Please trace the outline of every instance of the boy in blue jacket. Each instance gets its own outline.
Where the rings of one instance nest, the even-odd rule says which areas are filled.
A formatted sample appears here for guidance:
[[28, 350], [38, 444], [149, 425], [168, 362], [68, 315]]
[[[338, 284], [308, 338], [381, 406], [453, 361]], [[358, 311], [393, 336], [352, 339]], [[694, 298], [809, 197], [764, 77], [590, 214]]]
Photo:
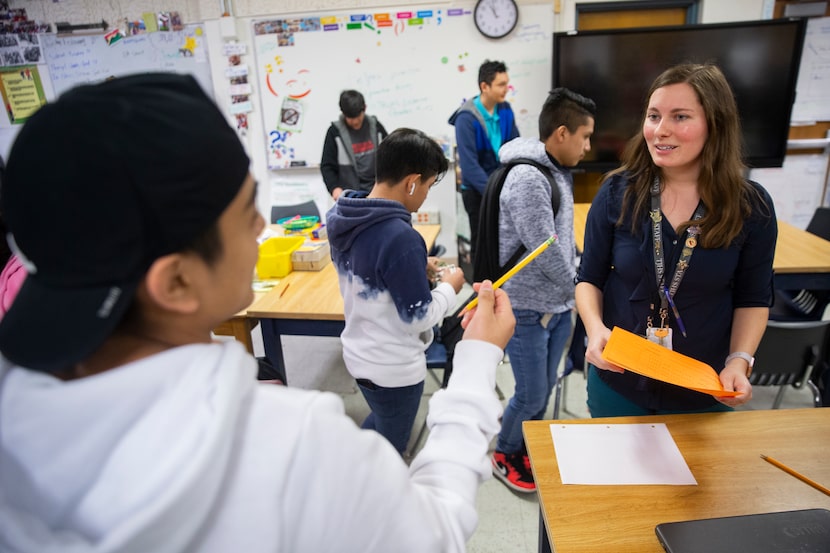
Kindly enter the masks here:
[[455, 127], [456, 142], [462, 181], [461, 186], [462, 199], [469, 218], [470, 227], [471, 261], [475, 258], [475, 248], [481, 201], [489, 175], [500, 165], [498, 152], [503, 144], [519, 136], [513, 111], [509, 103], [505, 101], [509, 80], [506, 66], [503, 62], [486, 60], [479, 68], [478, 80], [480, 92], [478, 96], [468, 100], [452, 114], [448, 122]]

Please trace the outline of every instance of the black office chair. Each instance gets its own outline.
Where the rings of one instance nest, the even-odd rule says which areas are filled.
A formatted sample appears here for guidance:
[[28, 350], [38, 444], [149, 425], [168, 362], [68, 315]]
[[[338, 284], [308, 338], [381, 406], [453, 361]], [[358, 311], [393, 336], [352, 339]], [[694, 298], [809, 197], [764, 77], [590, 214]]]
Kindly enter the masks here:
[[821, 359], [830, 338], [830, 320], [819, 321], [785, 322], [770, 320], [755, 356], [756, 360], [749, 382], [754, 386], [780, 386], [772, 406], [773, 410], [779, 408], [785, 391], [789, 385], [800, 390], [805, 384], [812, 391], [815, 406], [820, 408], [822, 401], [818, 388], [810, 379], [812, 372]]
[[[778, 321], [817, 321], [822, 319], [825, 310], [830, 302], [830, 290], [788, 290], [775, 288], [774, 293], [774, 302], [771, 308], [769, 318]], [[830, 241], [830, 207], [818, 207], [805, 230], [810, 233]]]
[[271, 209], [271, 223], [276, 223], [280, 220], [285, 218], [297, 216], [315, 216], [320, 217], [320, 213], [316, 204], [312, 199], [303, 203], [290, 205], [274, 205]]

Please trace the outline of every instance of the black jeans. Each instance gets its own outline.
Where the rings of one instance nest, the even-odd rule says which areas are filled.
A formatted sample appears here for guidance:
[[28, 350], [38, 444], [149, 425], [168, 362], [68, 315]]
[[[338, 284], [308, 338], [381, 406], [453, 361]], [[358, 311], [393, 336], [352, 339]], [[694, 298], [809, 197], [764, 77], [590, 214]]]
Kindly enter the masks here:
[[470, 188], [461, 189], [462, 198], [465, 209], [468, 214], [470, 227], [470, 259], [471, 265], [474, 261], [476, 252], [478, 229], [482, 199], [482, 195], [477, 190]]

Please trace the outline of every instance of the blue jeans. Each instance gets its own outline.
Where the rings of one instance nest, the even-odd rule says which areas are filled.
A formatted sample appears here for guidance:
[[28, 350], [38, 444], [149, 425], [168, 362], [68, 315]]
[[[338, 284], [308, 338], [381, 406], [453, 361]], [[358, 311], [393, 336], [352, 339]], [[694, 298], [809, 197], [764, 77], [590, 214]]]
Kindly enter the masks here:
[[368, 381], [361, 379], [357, 382], [362, 394], [370, 407], [371, 412], [363, 422], [361, 428], [375, 430], [386, 438], [402, 454], [406, 449], [423, 392], [424, 381], [414, 385], [394, 388], [389, 388], [378, 386]]
[[497, 440], [496, 450], [503, 453], [516, 453], [522, 450], [524, 445], [522, 430], [522, 421], [543, 419], [557, 377], [557, 370], [572, 328], [570, 311], [554, 315], [545, 327], [541, 326], [542, 313], [530, 310], [514, 310], [516, 328], [513, 336], [506, 347], [515, 380], [515, 391], [504, 412], [501, 431]]

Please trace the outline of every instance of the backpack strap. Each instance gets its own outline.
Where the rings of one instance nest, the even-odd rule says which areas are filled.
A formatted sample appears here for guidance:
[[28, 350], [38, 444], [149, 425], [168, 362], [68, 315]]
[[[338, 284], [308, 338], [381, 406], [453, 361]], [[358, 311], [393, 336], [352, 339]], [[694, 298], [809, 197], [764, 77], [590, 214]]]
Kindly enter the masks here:
[[[555, 217], [558, 212], [561, 200], [559, 188], [549, 168], [542, 164], [532, 159], [526, 158], [517, 158], [507, 163], [504, 178], [505, 182], [510, 170], [517, 165], [525, 164], [533, 166], [541, 172], [548, 180], [551, 187], [551, 203], [554, 215]], [[523, 243], [519, 247], [510, 258], [505, 265], [500, 267], [500, 273], [503, 274], [517, 263], [527, 250]], [[501, 185], [503, 188], [503, 181]]]
[[373, 144], [376, 149], [380, 141], [380, 137], [377, 130], [377, 120], [375, 116], [369, 115], [364, 116], [368, 119], [369, 125], [369, 129], [370, 139]]
[[342, 116], [337, 120], [333, 121], [332, 124], [338, 131], [339, 136], [343, 144], [344, 152], [349, 159], [352, 167], [356, 167], [356, 160], [350, 134], [348, 129]]
[[561, 200], [559, 188], [550, 168], [532, 159], [526, 158], [516, 158], [507, 164], [510, 169], [517, 165], [524, 164], [531, 165], [541, 172], [548, 180], [551, 187], [551, 203], [554, 216], [558, 214]]
[[[349, 159], [352, 167], [356, 168], [357, 164], [352, 142], [350, 132], [346, 125], [342, 116], [331, 124], [337, 129], [344, 146], [345, 152]], [[376, 149], [381, 139], [377, 129], [377, 118], [371, 115], [365, 115], [369, 125], [369, 131], [370, 139]]]

